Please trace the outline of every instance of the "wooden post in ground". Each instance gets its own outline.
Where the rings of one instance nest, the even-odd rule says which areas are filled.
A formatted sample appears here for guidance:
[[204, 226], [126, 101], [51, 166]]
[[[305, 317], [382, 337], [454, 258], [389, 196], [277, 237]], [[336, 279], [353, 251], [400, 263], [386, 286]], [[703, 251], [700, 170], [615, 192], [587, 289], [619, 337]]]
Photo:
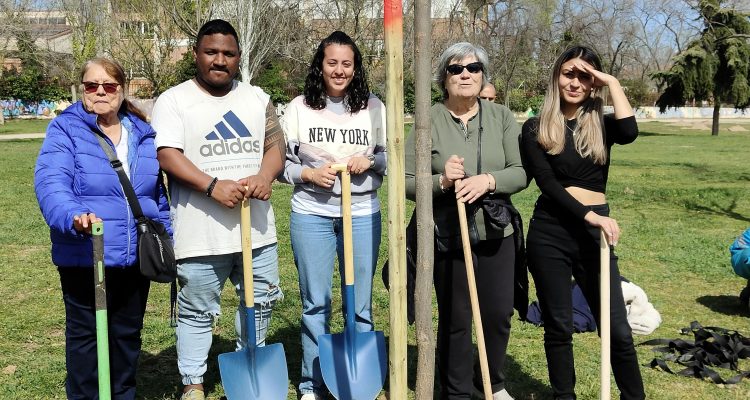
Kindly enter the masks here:
[[389, 399], [407, 399], [407, 319], [406, 296], [406, 255], [404, 215], [405, 211], [404, 147], [403, 88], [403, 9], [401, 0], [384, 0], [384, 24], [386, 59], [386, 74], [387, 78], [386, 91], [388, 171], [388, 228], [389, 250], [390, 316], [389, 358]]
[[433, 325], [432, 290], [433, 286], [434, 254], [431, 151], [432, 146], [430, 122], [431, 92], [431, 0], [417, 0], [415, 4], [414, 30], [415, 34], [414, 52], [415, 56], [415, 126], [412, 134], [416, 135], [415, 169], [416, 173], [417, 232], [418, 240], [416, 259], [417, 271], [415, 294], [415, 316], [418, 357], [415, 394], [417, 400], [431, 400], [434, 395], [435, 351], [435, 337]]

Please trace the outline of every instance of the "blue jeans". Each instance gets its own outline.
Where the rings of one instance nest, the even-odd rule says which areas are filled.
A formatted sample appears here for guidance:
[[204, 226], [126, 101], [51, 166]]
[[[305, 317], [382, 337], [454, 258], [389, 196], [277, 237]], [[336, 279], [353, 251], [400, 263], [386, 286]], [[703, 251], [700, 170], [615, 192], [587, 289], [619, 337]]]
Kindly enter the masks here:
[[[240, 300], [238, 308], [235, 313], [235, 328], [237, 332], [237, 350], [244, 348], [246, 344], [244, 291], [242, 253], [232, 253], [231, 254], [195, 257], [179, 260], [178, 269], [178, 278], [181, 288], [178, 295], [177, 342], [178, 368], [184, 385], [202, 383], [207, 367], [207, 360], [212, 341], [214, 320], [221, 314], [220, 295], [227, 278], [231, 281]], [[253, 250], [253, 258], [254, 292], [257, 345], [263, 347], [274, 303], [282, 297], [279, 281], [277, 243]]]
[[[291, 241], [295, 262], [299, 275], [300, 294], [302, 303], [301, 338], [303, 353], [299, 389], [302, 394], [324, 392], [324, 384], [321, 373], [318, 356], [318, 336], [330, 333], [331, 298], [334, 258], [338, 256], [340, 273], [343, 287], [343, 227], [342, 218], [303, 214], [292, 212], [290, 223]], [[371, 310], [372, 282], [376, 268], [381, 234], [381, 214], [378, 212], [368, 216], [352, 217], [355, 306], [355, 317], [357, 332], [373, 331], [374, 327]]]

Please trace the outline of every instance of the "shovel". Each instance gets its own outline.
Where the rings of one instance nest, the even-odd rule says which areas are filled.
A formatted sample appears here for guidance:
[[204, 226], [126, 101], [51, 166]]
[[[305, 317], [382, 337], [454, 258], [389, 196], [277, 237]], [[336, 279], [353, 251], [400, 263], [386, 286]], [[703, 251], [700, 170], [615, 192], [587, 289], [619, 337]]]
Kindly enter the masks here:
[[493, 399], [487, 357], [482, 324], [475, 279], [473, 261], [469, 236], [465, 204], [457, 199], [457, 205], [464, 257], [467, 275], [472, 313], [476, 333], [478, 350], [484, 397], [486, 399]]
[[99, 398], [103, 400], [107, 400], [111, 399], [108, 337], [107, 304], [104, 261], [103, 222], [94, 222], [92, 226], [93, 252], [94, 268], [94, 282], [97, 354], [97, 368], [98, 376]]
[[600, 230], [600, 326], [601, 346], [600, 385], [601, 389], [600, 394], [600, 400], [610, 400], [610, 389], [610, 344], [611, 340], [610, 333], [610, 250], [604, 230]]
[[339, 400], [374, 400], [381, 391], [387, 371], [387, 361], [384, 335], [381, 331], [357, 332], [355, 324], [355, 307], [354, 288], [355, 280], [353, 262], [351, 197], [351, 180], [346, 164], [336, 164], [331, 167], [341, 172], [342, 204], [344, 235], [344, 253], [345, 285], [342, 290], [346, 308], [344, 333], [322, 335], [318, 336], [320, 367], [325, 384], [332, 395]]
[[267, 400], [286, 399], [288, 391], [288, 373], [283, 344], [273, 344], [260, 347], [256, 346], [256, 334], [252, 261], [251, 228], [251, 217], [249, 200], [245, 199], [242, 203], [241, 210], [241, 237], [243, 264], [246, 329], [247, 335], [245, 348], [235, 352], [220, 354], [218, 358], [222, 382], [227, 400], [252, 399]]

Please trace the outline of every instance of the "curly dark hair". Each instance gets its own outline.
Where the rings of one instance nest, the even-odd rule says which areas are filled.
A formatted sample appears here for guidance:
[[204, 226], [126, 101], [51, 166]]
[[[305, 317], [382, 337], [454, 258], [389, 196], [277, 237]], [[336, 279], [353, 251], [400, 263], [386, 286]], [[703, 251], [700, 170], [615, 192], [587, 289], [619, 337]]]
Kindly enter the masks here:
[[339, 31], [335, 31], [326, 38], [322, 40], [318, 47], [309, 67], [304, 89], [305, 104], [312, 109], [319, 110], [325, 108], [326, 104], [326, 90], [323, 78], [323, 62], [325, 55], [325, 50], [329, 45], [336, 44], [349, 46], [352, 50], [354, 54], [354, 74], [351, 82], [346, 89], [345, 103], [349, 112], [354, 113], [367, 108], [370, 92], [362, 62], [362, 56], [360, 51], [354, 42], [346, 33]]

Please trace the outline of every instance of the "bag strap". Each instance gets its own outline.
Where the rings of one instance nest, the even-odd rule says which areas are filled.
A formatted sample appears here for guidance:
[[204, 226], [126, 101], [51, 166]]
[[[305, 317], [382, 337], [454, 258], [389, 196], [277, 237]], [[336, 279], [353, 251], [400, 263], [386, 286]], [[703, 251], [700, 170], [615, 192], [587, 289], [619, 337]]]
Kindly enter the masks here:
[[131, 209], [136, 220], [141, 220], [144, 216], [143, 212], [139, 203], [134, 189], [122, 166], [122, 162], [118, 159], [113, 149], [100, 133], [94, 133], [100, 145], [108, 157], [111, 166], [116, 172]]
[[478, 113], [479, 121], [478, 139], [477, 154], [477, 175], [481, 175], [481, 161], [482, 135], [483, 131], [482, 114], [482, 106], [481, 99], [478, 99], [479, 109]]

